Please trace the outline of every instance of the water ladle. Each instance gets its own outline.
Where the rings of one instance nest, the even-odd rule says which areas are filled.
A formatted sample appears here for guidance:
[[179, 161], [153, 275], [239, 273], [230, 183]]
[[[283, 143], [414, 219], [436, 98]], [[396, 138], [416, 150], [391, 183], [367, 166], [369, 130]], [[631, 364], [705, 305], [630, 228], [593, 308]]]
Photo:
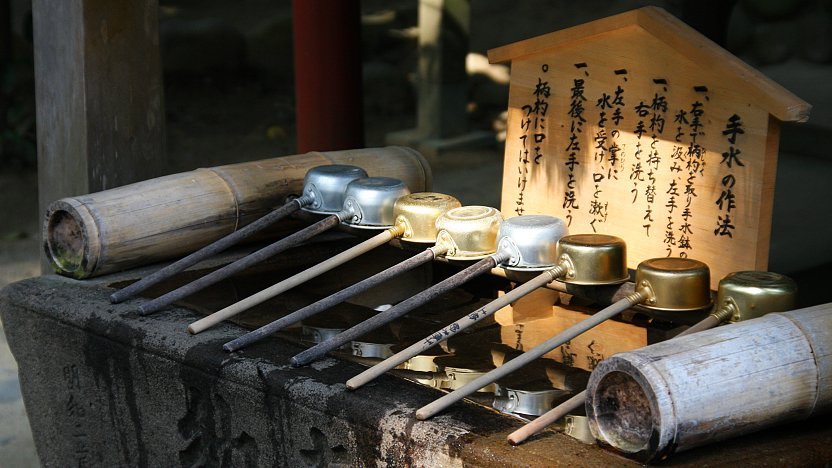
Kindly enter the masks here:
[[494, 267], [510, 258], [510, 253], [503, 251], [495, 252], [497, 248], [497, 232], [503, 217], [497, 209], [487, 207], [474, 206], [457, 208], [448, 212], [437, 220], [438, 235], [436, 245], [432, 249], [442, 249], [446, 258], [453, 260], [480, 260], [448, 278], [353, 327], [332, 339], [308, 349], [291, 358], [292, 365], [297, 367], [318, 359], [330, 351], [404, 315], [416, 308], [465, 283], [476, 277], [488, 272]]
[[558, 234], [565, 232], [565, 225], [560, 219], [548, 216], [532, 215], [512, 218], [502, 224], [500, 234], [500, 249], [514, 253], [504, 268], [512, 270], [544, 270], [540, 274], [479, 309], [421, 340], [386, 360], [366, 370], [346, 383], [348, 389], [357, 389], [405, 361], [442, 341], [460, 333], [469, 327], [554, 280], [559, 279], [566, 283], [586, 285], [600, 285], [619, 284], [627, 281], [629, 277], [626, 265], [626, 247], [624, 241], [617, 237], [598, 234], [586, 234], [568, 235], [558, 239]]
[[315, 236], [335, 227], [341, 223], [349, 223], [353, 225], [375, 226], [383, 220], [378, 208], [386, 204], [391, 207], [396, 199], [409, 193], [408, 187], [400, 180], [386, 177], [368, 177], [354, 180], [348, 183], [341, 197], [343, 201], [340, 210], [301, 230], [179, 288], [139, 306], [139, 314], [146, 315], [157, 311], [168, 305], [229, 277]]
[[479, 388], [500, 379], [539, 358], [561, 345], [635, 305], [660, 311], [683, 313], [705, 309], [711, 305], [709, 268], [702, 262], [686, 258], [654, 258], [640, 263], [636, 272], [636, 291], [629, 296], [601, 310], [590, 317], [567, 329], [487, 374], [417, 410], [416, 419], [423, 420], [429, 418], [452, 404], [473, 393]]
[[279, 221], [300, 209], [304, 209], [317, 213], [321, 212], [332, 213], [337, 212], [343, 206], [343, 194], [348, 183], [359, 178], [368, 177], [367, 173], [359, 167], [348, 165], [328, 165], [311, 168], [305, 175], [302, 195], [289, 201], [253, 222], [210, 244], [115, 292], [110, 295], [110, 302], [119, 303], [134, 296], [190, 267], [223, 251]]
[[[397, 222], [407, 226], [406, 232], [410, 233], [404, 240], [415, 243], [436, 243], [432, 246], [404, 261], [318, 301], [224, 344], [223, 348], [230, 352], [238, 350], [262, 340], [272, 334], [300, 321], [316, 315], [382, 283], [442, 256], [458, 259], [481, 258], [490, 248], [492, 253], [496, 246], [496, 230], [503, 216], [494, 208], [478, 206], [458, 207], [445, 211], [443, 206], [420, 203], [398, 203]], [[474, 235], [480, 230], [487, 234]]]
[[[345, 205], [350, 204], [362, 216], [349, 219], [344, 223], [356, 228], [371, 229], [384, 229], [384, 231], [322, 262], [189, 325], [188, 332], [195, 334], [264, 302], [284, 292], [350, 261], [396, 238], [406, 241], [422, 243], [427, 239], [432, 242], [433, 237], [427, 237], [424, 231], [432, 231], [437, 218], [448, 210], [461, 206], [460, 202], [452, 196], [438, 193], [426, 192], [404, 195], [392, 201], [386, 193], [366, 192], [348, 195]], [[424, 229], [429, 225], [432, 229]]]

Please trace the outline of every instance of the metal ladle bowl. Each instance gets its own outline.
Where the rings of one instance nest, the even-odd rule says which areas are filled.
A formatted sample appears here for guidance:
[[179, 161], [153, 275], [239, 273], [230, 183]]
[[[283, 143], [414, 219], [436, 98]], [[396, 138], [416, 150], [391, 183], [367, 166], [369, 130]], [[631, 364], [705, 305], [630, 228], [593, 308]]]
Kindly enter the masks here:
[[444, 194], [432, 192], [419, 192], [404, 196], [396, 200], [393, 208], [395, 219], [395, 224], [403, 229], [402, 240], [407, 242], [428, 244], [436, 242], [438, 232], [436, 226], [437, 219], [450, 210], [461, 207], [460, 201], [454, 197]]
[[560, 239], [567, 234], [568, 230], [566, 224], [562, 219], [551, 216], [541, 215], [526, 215], [509, 218], [501, 223], [498, 235], [498, 251], [506, 253], [510, 258], [499, 266], [508, 270], [525, 271], [543, 271], [553, 268], [558, 262], [557, 244]]
[[497, 248], [497, 234], [503, 219], [502, 215], [497, 209], [483, 206], [465, 206], [450, 210], [438, 218], [436, 222], [437, 233], [436, 242], [437, 246], [446, 247], [448, 251], [445, 257], [452, 260], [474, 260], [481, 259], [493, 254]]
[[621, 239], [614, 236], [598, 234], [577, 234], [563, 237], [558, 243], [557, 252], [559, 263], [567, 265], [567, 273], [560, 280], [568, 284], [583, 285], [606, 285], [623, 283], [630, 279], [626, 262], [626, 243]]
[[305, 211], [321, 214], [330, 214], [338, 212], [343, 208], [347, 186], [354, 180], [368, 177], [367, 171], [355, 166], [335, 164], [315, 167], [306, 172], [304, 180], [303, 196], [308, 197], [312, 203], [301, 208]]
[[509, 414], [536, 416], [543, 414], [552, 409], [555, 403], [571, 393], [562, 389], [554, 388], [549, 381], [522, 382], [501, 380], [496, 382], [495, 398], [492, 405], [498, 411]]
[[686, 258], [655, 258], [643, 261], [638, 265], [636, 273], [636, 288], [648, 289], [650, 293], [647, 299], [640, 304], [643, 308], [664, 311], [680, 312], [701, 310], [711, 306], [710, 287], [710, 274], [708, 266], [702, 262]]
[[735, 322], [753, 319], [774, 311], [788, 311], [796, 308], [797, 285], [792, 279], [786, 276], [771, 272], [759, 271], [742, 271], [731, 273], [721, 280], [718, 287], [716, 303], [716, 308], [730, 314], [726, 319], [730, 322]]
[[[471, 356], [461, 356], [454, 355], [434, 358], [434, 361], [439, 371], [444, 373], [448, 378], [440, 383], [440, 388], [450, 390], [454, 390], [463, 386], [467, 383], [483, 375], [494, 368], [494, 363], [484, 358], [479, 358]], [[496, 384], [491, 384], [478, 390], [479, 393], [493, 393], [496, 389]]]
[[409, 190], [403, 182], [397, 179], [386, 177], [370, 177], [354, 180], [348, 184], [344, 195], [343, 211], [352, 212], [352, 216], [345, 220], [345, 224], [359, 229], [385, 229], [391, 227], [394, 223], [395, 219], [393, 206], [397, 199], [410, 194]]

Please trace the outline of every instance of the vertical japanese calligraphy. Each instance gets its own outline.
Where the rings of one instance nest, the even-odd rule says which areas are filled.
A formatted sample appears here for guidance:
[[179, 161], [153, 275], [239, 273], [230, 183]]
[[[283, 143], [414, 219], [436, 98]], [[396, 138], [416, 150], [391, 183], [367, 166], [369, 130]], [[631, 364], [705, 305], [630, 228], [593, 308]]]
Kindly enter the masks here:
[[697, 177], [704, 175], [706, 164], [705, 157], [707, 152], [702, 143], [705, 110], [703, 100], [708, 102], [707, 87], [699, 86], [694, 88], [700, 93], [688, 107], [680, 109], [674, 115], [675, 134], [671, 152], [669, 169], [672, 179], [667, 193], [668, 197], [666, 205], [668, 211], [665, 238], [666, 252], [667, 256], [677, 255], [686, 259], [694, 245], [692, 223], [694, 216], [693, 202], [698, 196], [696, 192], [696, 183]]
[[[607, 222], [609, 205], [602, 195], [604, 180], [618, 180], [619, 168], [624, 164], [624, 155], [617, 143], [620, 133], [618, 127], [624, 118], [622, 110], [625, 106], [623, 96], [624, 90], [619, 84], [612, 93], [603, 92], [596, 102], [596, 107], [598, 111], [598, 118], [596, 130], [594, 137], [594, 160], [596, 164], [592, 175], [594, 186], [593, 196], [589, 206], [589, 213], [592, 218], [590, 224], [593, 233], [598, 232], [596, 224]], [[618, 70], [616, 74], [626, 74], [626, 70]]]
[[[514, 212], [518, 215], [524, 214], [525, 210], [524, 192], [529, 181], [533, 166], [542, 164], [544, 143], [546, 139], [546, 117], [549, 106], [548, 100], [551, 94], [551, 89], [548, 81], [544, 81], [542, 76], [538, 76], [536, 85], [533, 90], [531, 103], [522, 106], [523, 118], [520, 123], [521, 135], [518, 137], [521, 143], [518, 156], [519, 163], [517, 184], [518, 194], [515, 204]], [[541, 73], [545, 74], [548, 70], [548, 64], [542, 64]]]
[[513, 64], [512, 75], [519, 74], [523, 79], [511, 87], [503, 202], [504, 212], [512, 214], [548, 214], [565, 219], [572, 233], [594, 233], [614, 235], [627, 240], [630, 269], [642, 260], [662, 256], [693, 258], [710, 264], [715, 282], [730, 271], [758, 266], [760, 235], [768, 230], [759, 219], [771, 195], [770, 184], [763, 176], [769, 148], [769, 116], [752, 102], [739, 97], [728, 84], [710, 79], [704, 70], [644, 62], [620, 63], [610, 54], [601, 65], [584, 52], [554, 52]]
[[72, 427], [69, 434], [75, 459], [73, 465], [84, 466], [91, 462], [90, 441], [85, 428], [87, 424], [87, 403], [84, 397], [84, 391], [79, 368], [75, 364], [64, 366], [62, 370], [65, 389], [64, 412]]
[[733, 113], [721, 134], [726, 136], [729, 146], [728, 150], [722, 153], [722, 159], [720, 163], [721, 174], [725, 174], [721, 179], [721, 194], [715, 202], [721, 214], [717, 216], [717, 225], [713, 232], [715, 236], [727, 236], [733, 239], [733, 232], [736, 228], [731, 219], [732, 210], [737, 209], [736, 196], [733, 190], [737, 182], [737, 178], [734, 174], [734, 170], [745, 166], [739, 157], [742, 152], [739, 148], [738, 136], [744, 134], [742, 119], [739, 115]]
[[[567, 181], [564, 193], [562, 207], [565, 212], [567, 226], [571, 226], [573, 219], [573, 210], [579, 210], [577, 184], [575, 167], [581, 165], [577, 157], [581, 151], [581, 144], [580, 137], [583, 131], [583, 127], [587, 120], [583, 115], [585, 110], [584, 105], [586, 100], [585, 93], [585, 80], [581, 78], [574, 78], [571, 90], [571, 97], [567, 114], [570, 119], [570, 132], [567, 146], [565, 150], [568, 156], [564, 164], [567, 169]], [[576, 68], [586, 68], [586, 63], [575, 64]]]

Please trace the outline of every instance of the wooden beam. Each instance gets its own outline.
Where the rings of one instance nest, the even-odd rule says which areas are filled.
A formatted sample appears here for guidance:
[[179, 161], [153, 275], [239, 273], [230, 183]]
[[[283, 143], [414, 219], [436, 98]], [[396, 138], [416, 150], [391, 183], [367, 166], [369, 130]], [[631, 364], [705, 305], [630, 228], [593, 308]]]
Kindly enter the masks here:
[[164, 118], [158, 28], [158, 0], [33, 0], [39, 187], [39, 207], [42, 218], [49, 203], [64, 197], [94, 192], [161, 175], [164, 163]]

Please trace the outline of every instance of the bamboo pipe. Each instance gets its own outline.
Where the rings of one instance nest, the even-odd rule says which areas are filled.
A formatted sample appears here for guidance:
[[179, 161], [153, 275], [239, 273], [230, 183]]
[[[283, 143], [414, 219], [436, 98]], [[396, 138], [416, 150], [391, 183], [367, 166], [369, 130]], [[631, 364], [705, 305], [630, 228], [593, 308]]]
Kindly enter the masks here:
[[684, 311], [703, 309], [711, 304], [708, 285], [710, 281], [708, 267], [704, 264], [695, 260], [678, 258], [660, 258], [644, 261], [638, 266], [636, 279], [639, 285], [633, 294], [567, 329], [489, 373], [417, 410], [416, 417], [421, 420], [427, 419], [454, 403], [475, 392], [480, 388], [504, 377], [561, 345], [633, 306], [640, 304], [659, 310]]
[[[728, 320], [737, 321], [756, 317], [775, 312], [782, 312], [792, 309], [796, 302], [796, 286], [793, 280], [785, 276], [774, 273], [755, 271], [744, 271], [730, 274], [719, 282], [717, 304], [714, 311], [706, 318], [688, 328], [673, 338], [679, 338], [712, 328]], [[517, 445], [583, 405], [586, 398], [586, 389], [509, 435], [507, 441], [513, 445]]]
[[355, 166], [341, 165], [317, 166], [309, 170], [304, 177], [303, 195], [285, 204], [259, 219], [206, 246], [126, 287], [112, 294], [109, 299], [113, 303], [119, 303], [140, 293], [150, 287], [168, 279], [185, 269], [217, 254], [264, 229], [300, 209], [314, 210], [318, 212], [336, 213], [342, 208], [344, 195], [347, 185], [354, 180], [367, 177], [366, 171]]
[[744, 434], [789, 421], [801, 420], [832, 408], [832, 303], [819, 306], [782, 313], [773, 313], [754, 319], [715, 328], [678, 339], [615, 355], [601, 362], [589, 378], [586, 406], [590, 429], [596, 439], [632, 456], [648, 462], [665, 458], [673, 453]]
[[303, 177], [313, 167], [334, 164], [347, 164], [365, 168], [370, 176], [386, 176], [400, 179], [414, 191], [430, 190], [432, 179], [429, 165], [418, 152], [403, 146], [342, 151], [316, 152], [204, 169], [170, 175], [96, 193], [57, 200], [49, 206], [43, 225], [43, 239], [46, 256], [55, 271], [60, 274], [77, 278], [91, 277], [179, 257], [229, 234], [261, 217], [276, 206], [282, 205], [288, 196], [301, 193]]
[[351, 225], [365, 223], [371, 225], [380, 221], [383, 217], [379, 212], [387, 205], [392, 213], [392, 206], [395, 199], [410, 192], [400, 180], [383, 177], [372, 177], [354, 180], [347, 185], [342, 210], [268, 246], [164, 295], [143, 304], [139, 308], [139, 314], [146, 315], [155, 312], [176, 301], [192, 294], [244, 270], [308, 239], [326, 231], [344, 222], [351, 220]]
[[[626, 250], [622, 240], [613, 236], [597, 235], [575, 235], [562, 237], [560, 223], [550, 223], [544, 228], [557, 230], [548, 241], [556, 241], [554, 256], [549, 252], [547, 261], [551, 263], [557, 259], [557, 266], [542, 273], [483, 307], [407, 348], [347, 381], [347, 389], [355, 390], [395, 367], [441, 342], [450, 338], [532, 292], [556, 279], [596, 284], [614, 284], [623, 282], [628, 278], [626, 266]], [[536, 220], [527, 218], [545, 218], [538, 216], [520, 216], [505, 221], [501, 226], [500, 245], [508, 252], [518, 243], [528, 242], [523, 254], [516, 258], [530, 257], [552, 247], [545, 242], [540, 242], [531, 225]], [[513, 229], [504, 229], [513, 224], [520, 224]]]

